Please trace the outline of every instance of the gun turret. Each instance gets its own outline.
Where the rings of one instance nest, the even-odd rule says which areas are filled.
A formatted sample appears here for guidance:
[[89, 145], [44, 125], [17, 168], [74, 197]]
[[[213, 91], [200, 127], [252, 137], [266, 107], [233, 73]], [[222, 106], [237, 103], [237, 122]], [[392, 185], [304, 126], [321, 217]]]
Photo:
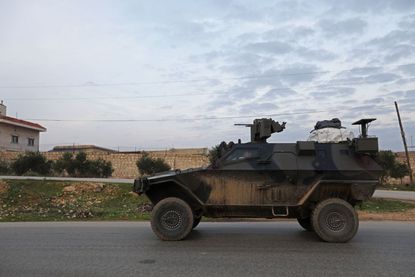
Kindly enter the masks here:
[[260, 118], [262, 119], [255, 119], [252, 124], [235, 124], [235, 126], [241, 126], [250, 127], [251, 133], [251, 142], [258, 143], [265, 143], [267, 139], [271, 136], [272, 133], [277, 133], [281, 132], [285, 129], [286, 121], [281, 124], [279, 122], [275, 121], [270, 118], [269, 119], [265, 118]]

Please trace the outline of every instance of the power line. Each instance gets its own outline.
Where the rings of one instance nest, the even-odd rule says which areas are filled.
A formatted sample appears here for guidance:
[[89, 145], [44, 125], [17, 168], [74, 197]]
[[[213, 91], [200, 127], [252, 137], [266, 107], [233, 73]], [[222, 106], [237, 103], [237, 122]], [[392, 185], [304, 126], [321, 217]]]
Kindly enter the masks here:
[[[330, 70], [326, 70], [322, 71], [310, 71], [302, 72], [284, 73], [280, 73], [260, 75], [250, 75], [238, 77], [218, 78], [201, 78], [197, 79], [177, 80], [144, 81], [138, 82], [121, 82], [107, 83], [87, 82], [80, 84], [49, 84], [27, 85], [4, 85], [0, 86], [0, 89], [26, 89], [49, 88], [74, 88], [97, 87], [108, 87], [127, 86], [150, 85], [166, 84], [181, 83], [190, 83], [210, 81], [227, 80], [259, 79], [268, 78], [273, 78], [279, 76], [290, 76], [309, 75], [330, 73], [336, 71]], [[339, 72], [340, 73], [351, 72], [357, 69], [346, 69]], [[411, 65], [410, 63], [398, 65], [403, 66]]]
[[82, 84], [51, 84], [35, 85], [13, 86], [0, 86], [0, 89], [26, 89], [49, 88], [74, 88], [97, 87], [111, 87], [126, 86], [149, 85], [162, 84], [185, 83], [190, 83], [210, 81], [225, 80], [233, 80], [252, 79], [273, 78], [279, 76], [289, 76], [308, 75], [329, 73], [331, 71], [312, 71], [310, 72], [305, 72], [287, 73], [264, 75], [254, 75], [237, 77], [221, 78], [203, 78], [199, 79], [177, 80], [154, 81], [132, 82], [108, 83], [101, 83], [89, 82]]
[[[329, 112], [338, 112], [338, 109], [331, 110], [325, 110], [305, 112], [278, 113], [270, 114], [258, 114], [252, 115], [234, 116], [212, 117], [205, 117], [183, 118], [170, 118], [148, 119], [60, 119], [38, 118], [31, 118], [25, 119], [30, 121], [51, 122], [106, 122], [110, 123], [121, 122], [166, 122], [189, 121], [219, 120], [235, 119], [252, 118], [268, 117], [283, 116], [302, 115], [315, 114]], [[388, 107], [386, 106], [376, 106], [379, 107]]]
[[[230, 95], [233, 93], [225, 92], [209, 92], [205, 93], [201, 92], [189, 93], [167, 94], [154, 94], [127, 96], [105, 96], [83, 97], [26, 97], [8, 98], [4, 98], [1, 100], [10, 101], [77, 101], [81, 100], [114, 99], [141, 99], [152, 98], [175, 97], [188, 97], [195, 96], [218, 95]], [[335, 89], [347, 85], [354, 85], [367, 84], [367, 82], [358, 81], [360, 82], [353, 82], [331, 83], [323, 84], [305, 87], [304, 90], [316, 88], [320, 88], [323, 86], [328, 85], [323, 89]], [[272, 88], [269, 90], [278, 91], [282, 91], [294, 89], [290, 87], [278, 87], [276, 88]]]
[[[28, 98], [24, 97], [20, 98], [7, 98], [1, 99], [7, 101], [73, 101], [80, 100], [103, 99], [133, 99], [156, 98], [170, 97], [191, 96], [215, 95], [225, 95], [230, 94], [227, 92], [212, 92], [208, 93], [191, 93], [169, 94], [159, 94], [147, 95], [125, 96], [109, 96], [87, 97], [48, 97], [32, 98], [28, 97]], [[286, 87], [282, 87], [278, 88], [273, 88], [273, 90], [287, 90], [292, 88]]]
[[[174, 97], [187, 96], [191, 96], [214, 95], [225, 95], [228, 93], [222, 92], [213, 92], [211, 93], [192, 93], [170, 94], [160, 94], [148, 95], [126, 96], [110, 96], [88, 97], [55, 97], [33, 98], [5, 98], [2, 100], [9, 101], [73, 101], [80, 100], [103, 99], [134, 99], [153, 98]], [[285, 90], [289, 88], [279, 88], [282, 90]]]
[[243, 118], [264, 117], [280, 116], [285, 115], [295, 115], [310, 114], [326, 112], [328, 111], [314, 111], [312, 112], [305, 112], [283, 113], [276, 114], [256, 115], [235, 116], [213, 117], [205, 117], [183, 118], [172, 118], [150, 119], [58, 119], [36, 118], [30, 118], [25, 120], [39, 121], [48, 122], [154, 122], [177, 121], [188, 121], [211, 120], [235, 119]]

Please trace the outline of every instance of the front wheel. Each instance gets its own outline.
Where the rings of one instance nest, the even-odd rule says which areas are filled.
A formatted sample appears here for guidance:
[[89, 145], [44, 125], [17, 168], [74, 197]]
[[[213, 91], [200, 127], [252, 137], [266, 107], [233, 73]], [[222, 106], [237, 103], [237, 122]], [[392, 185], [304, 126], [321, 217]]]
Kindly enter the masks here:
[[313, 230], [312, 222], [311, 221], [311, 217], [304, 218], [298, 217], [297, 216], [297, 220], [301, 227], [302, 227], [306, 230], [312, 232]]
[[323, 241], [330, 242], [346, 242], [354, 237], [358, 229], [359, 223], [357, 214], [354, 208], [347, 202], [338, 198], [331, 198], [322, 201], [317, 205], [313, 211], [311, 221], [315, 232]]
[[200, 217], [194, 217], [194, 221], [193, 224], [192, 229], [196, 228], [199, 224], [202, 218], [202, 216], [198, 216]]
[[172, 241], [182, 240], [189, 234], [193, 227], [194, 219], [192, 210], [188, 204], [184, 201], [178, 198], [170, 197], [162, 200], [156, 204], [152, 212], [151, 225], [153, 231], [161, 240]]

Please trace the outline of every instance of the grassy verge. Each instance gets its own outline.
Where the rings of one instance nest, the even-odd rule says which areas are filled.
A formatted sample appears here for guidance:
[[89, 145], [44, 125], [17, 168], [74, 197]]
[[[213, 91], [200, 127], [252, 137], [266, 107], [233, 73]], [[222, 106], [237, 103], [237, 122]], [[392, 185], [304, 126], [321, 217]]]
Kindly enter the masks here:
[[415, 209], [415, 204], [400, 201], [394, 200], [376, 199], [372, 199], [370, 200], [365, 202], [357, 209], [359, 210], [372, 213], [378, 213], [399, 212], [405, 212], [411, 209]]
[[[42, 181], [28, 180], [10, 180], [6, 181], [0, 181], [0, 222], [21, 221], [71, 221], [126, 220], [149, 220], [149, 213], [145, 210], [148, 205], [148, 200], [144, 197], [131, 193], [131, 184], [109, 184], [77, 182]], [[373, 199], [362, 204], [358, 209], [363, 212], [381, 215], [385, 213], [399, 214], [415, 208], [415, 204], [392, 200]]]
[[0, 191], [0, 221], [60, 221], [83, 220], [145, 220], [149, 218], [148, 212], [143, 211], [147, 201], [144, 197], [140, 197], [135, 194], [131, 193], [131, 185], [127, 184], [107, 184], [76, 182], [37, 181], [25, 180], [9, 180], [2, 183], [2, 188]]

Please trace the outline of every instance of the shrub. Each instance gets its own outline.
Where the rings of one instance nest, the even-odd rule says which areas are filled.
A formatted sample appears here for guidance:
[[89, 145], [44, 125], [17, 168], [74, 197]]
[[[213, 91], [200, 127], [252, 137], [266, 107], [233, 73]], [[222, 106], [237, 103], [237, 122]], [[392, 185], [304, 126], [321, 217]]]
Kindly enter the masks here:
[[99, 159], [90, 161], [87, 162], [89, 163], [88, 170], [90, 171], [87, 173], [95, 177], [99, 177], [103, 178], [110, 177], [112, 174], [113, 170], [112, 165], [110, 161], [106, 161], [100, 158]]
[[409, 169], [407, 165], [405, 164], [400, 163], [396, 163], [393, 169], [390, 173], [390, 175], [393, 179], [394, 178], [400, 179], [402, 185], [402, 178], [409, 175]]
[[11, 167], [10, 169], [10, 164], [7, 162], [3, 160], [0, 160], [0, 174], [3, 175], [11, 174], [12, 172]]
[[217, 145], [215, 146], [210, 149], [209, 148], [209, 152], [208, 154], [209, 160], [211, 164], [215, 164], [218, 159], [220, 158], [220, 154], [219, 145]]
[[210, 149], [208, 154], [209, 160], [212, 166], [215, 166], [217, 160], [218, 160], [233, 147], [234, 143], [233, 142], [229, 142], [228, 144], [225, 142], [221, 142], [221, 143], [215, 146]]
[[73, 161], [72, 163], [73, 154], [68, 152], [67, 152], [63, 154], [62, 157], [57, 160], [54, 165], [54, 171], [59, 174], [63, 174], [66, 171], [68, 175], [74, 175], [75, 170], [73, 167]]
[[384, 171], [381, 176], [380, 180], [381, 184], [384, 184], [387, 178], [387, 177], [398, 178], [402, 180], [403, 177], [409, 174], [409, 169], [407, 165], [402, 163], [400, 163], [396, 160], [396, 156], [395, 155], [392, 151], [388, 150], [386, 151], [380, 151], [377, 157], [377, 161]]
[[61, 158], [57, 160], [55, 164], [54, 169], [59, 175], [65, 172], [70, 176], [75, 177], [93, 177], [102, 178], [111, 177], [113, 170], [112, 165], [110, 161], [106, 161], [102, 159], [92, 160], [88, 160], [86, 153], [80, 152], [75, 156], [71, 153], [68, 152], [63, 154]]
[[159, 158], [153, 158], [148, 155], [148, 153], [144, 153], [142, 157], [138, 160], [136, 164], [141, 175], [153, 175], [156, 173], [170, 170], [171, 168], [163, 159]]
[[21, 175], [25, 174], [30, 171], [40, 175], [49, 175], [51, 171], [53, 162], [48, 160], [41, 154], [37, 152], [26, 152], [25, 154], [21, 155], [12, 163], [11, 167], [16, 175]]

